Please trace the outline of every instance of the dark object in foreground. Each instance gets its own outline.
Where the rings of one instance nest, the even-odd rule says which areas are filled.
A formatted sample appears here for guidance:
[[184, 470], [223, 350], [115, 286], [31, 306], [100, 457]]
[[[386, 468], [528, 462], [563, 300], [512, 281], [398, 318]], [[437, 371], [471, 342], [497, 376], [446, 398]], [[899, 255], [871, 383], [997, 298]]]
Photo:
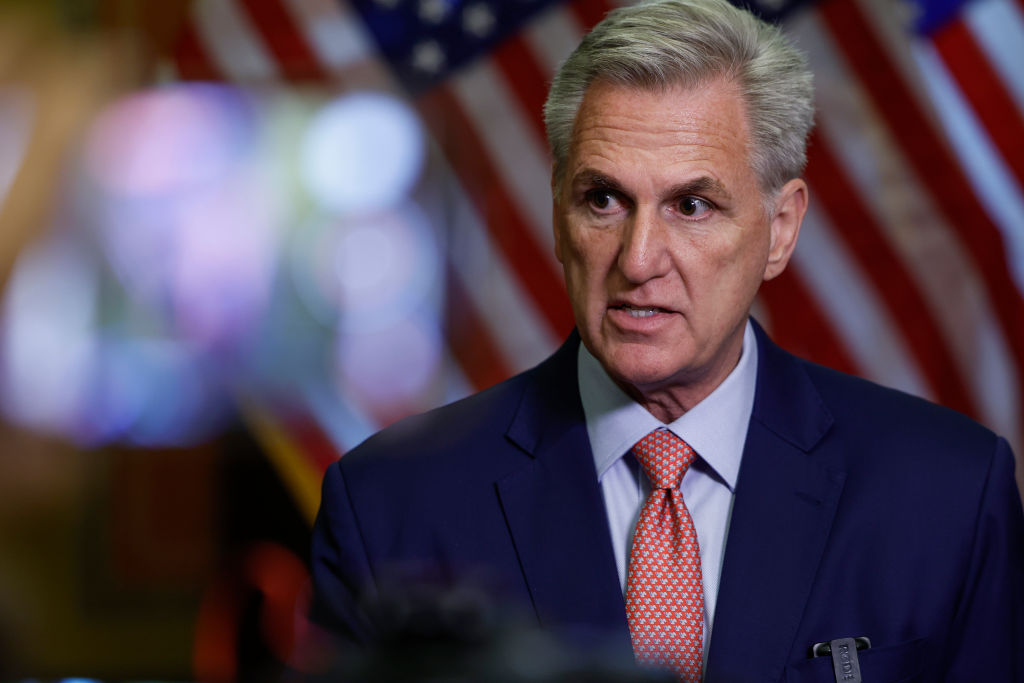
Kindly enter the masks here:
[[675, 680], [669, 673], [637, 668], [631, 659], [623, 659], [614, 648], [588, 647], [564, 642], [527, 621], [500, 617], [483, 593], [465, 586], [448, 589], [421, 585], [391, 585], [374, 599], [365, 601], [365, 609], [378, 635], [374, 647], [361, 648], [348, 644], [331, 644], [331, 658], [321, 664], [321, 671], [306, 678], [311, 683], [332, 681], [385, 682], [425, 682], [466, 683], [478, 681], [501, 683], [653, 683]]

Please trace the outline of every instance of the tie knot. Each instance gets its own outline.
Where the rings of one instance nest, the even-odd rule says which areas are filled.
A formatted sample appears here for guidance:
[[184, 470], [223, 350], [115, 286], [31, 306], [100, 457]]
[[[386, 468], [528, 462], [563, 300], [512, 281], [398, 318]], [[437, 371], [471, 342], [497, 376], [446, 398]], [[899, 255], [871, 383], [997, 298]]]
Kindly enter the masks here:
[[653, 487], [657, 489], [671, 489], [678, 488], [684, 474], [697, 455], [685, 441], [666, 429], [660, 428], [650, 433], [634, 445], [632, 452], [644, 470]]

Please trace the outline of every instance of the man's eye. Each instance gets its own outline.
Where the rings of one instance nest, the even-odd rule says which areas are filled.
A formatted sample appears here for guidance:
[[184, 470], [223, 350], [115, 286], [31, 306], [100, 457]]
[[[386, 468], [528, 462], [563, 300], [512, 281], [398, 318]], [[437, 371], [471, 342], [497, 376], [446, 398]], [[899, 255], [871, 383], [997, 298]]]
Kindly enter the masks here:
[[617, 210], [620, 204], [619, 200], [614, 192], [607, 190], [592, 190], [587, 192], [585, 196], [588, 204], [594, 209], [601, 212], [608, 212]]
[[700, 218], [712, 209], [710, 203], [705, 200], [695, 197], [688, 196], [682, 198], [679, 202], [678, 206], [679, 210], [684, 216], [692, 218]]

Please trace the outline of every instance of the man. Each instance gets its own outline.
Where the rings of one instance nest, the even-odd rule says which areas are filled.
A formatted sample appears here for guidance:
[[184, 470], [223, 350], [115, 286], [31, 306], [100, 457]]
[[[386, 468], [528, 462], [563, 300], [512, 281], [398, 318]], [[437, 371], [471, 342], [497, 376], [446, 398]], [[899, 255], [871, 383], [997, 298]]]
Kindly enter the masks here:
[[776, 347], [747, 315], [760, 283], [783, 272], [794, 249], [809, 196], [801, 175], [813, 112], [810, 77], [803, 59], [775, 29], [721, 0], [668, 0], [613, 11], [581, 44], [556, 76], [545, 110], [552, 153], [556, 256], [562, 264], [578, 330], [542, 365], [476, 396], [385, 430], [343, 458], [327, 472], [312, 551], [321, 621], [356, 642], [375, 637], [354, 596], [373, 592], [387, 575], [425, 572], [457, 581], [480, 580], [495, 600], [522, 607], [544, 627], [565, 637], [602, 633], [644, 662], [666, 667], [686, 681], [867, 680], [1024, 680], [1024, 523], [1012, 473], [1014, 459], [1005, 441], [955, 412], [794, 358]]

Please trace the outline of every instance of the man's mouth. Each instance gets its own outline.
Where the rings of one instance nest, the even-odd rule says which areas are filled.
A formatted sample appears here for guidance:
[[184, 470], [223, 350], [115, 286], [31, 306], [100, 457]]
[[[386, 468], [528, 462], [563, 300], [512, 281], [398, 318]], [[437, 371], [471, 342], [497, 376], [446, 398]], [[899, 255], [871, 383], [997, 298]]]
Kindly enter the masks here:
[[666, 313], [670, 312], [665, 309], [657, 307], [641, 307], [626, 305], [620, 305], [616, 306], [613, 306], [613, 308], [627, 312], [632, 318], [644, 318], [651, 317], [659, 313]]

